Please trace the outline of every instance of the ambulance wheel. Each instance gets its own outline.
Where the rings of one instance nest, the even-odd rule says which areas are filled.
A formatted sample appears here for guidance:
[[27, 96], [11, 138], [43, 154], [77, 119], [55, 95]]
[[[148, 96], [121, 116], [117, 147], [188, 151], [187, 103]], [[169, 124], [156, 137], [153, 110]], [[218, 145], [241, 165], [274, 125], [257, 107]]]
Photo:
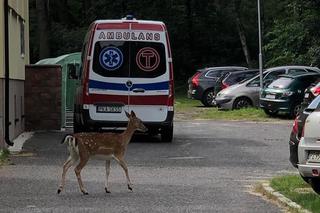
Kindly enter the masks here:
[[76, 118], [74, 114], [73, 122], [74, 120], [73, 125], [73, 131], [74, 133], [83, 132], [85, 131], [84, 126], [79, 123]]
[[173, 125], [170, 125], [172, 126], [162, 128], [162, 130], [160, 134], [161, 134], [161, 141], [164, 142], [172, 142], [173, 138]]

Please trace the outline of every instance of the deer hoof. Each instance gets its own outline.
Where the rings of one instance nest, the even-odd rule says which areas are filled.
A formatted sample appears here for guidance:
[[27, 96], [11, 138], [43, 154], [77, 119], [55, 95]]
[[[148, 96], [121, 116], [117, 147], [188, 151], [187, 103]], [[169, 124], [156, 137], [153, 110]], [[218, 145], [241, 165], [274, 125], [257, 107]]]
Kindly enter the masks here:
[[111, 193], [106, 187], [105, 190], [106, 193]]
[[60, 188], [57, 190], [57, 194], [60, 194], [62, 190]]
[[83, 191], [81, 192], [85, 195], [89, 195], [89, 193], [85, 191]]
[[128, 189], [131, 191], [133, 191], [132, 187], [128, 184]]

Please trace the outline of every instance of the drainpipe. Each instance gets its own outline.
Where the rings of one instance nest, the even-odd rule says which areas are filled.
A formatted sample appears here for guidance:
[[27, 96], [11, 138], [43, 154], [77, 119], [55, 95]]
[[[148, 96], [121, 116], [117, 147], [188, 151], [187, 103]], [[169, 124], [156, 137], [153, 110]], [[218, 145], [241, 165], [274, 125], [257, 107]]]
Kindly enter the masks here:
[[10, 141], [9, 133], [9, 129], [11, 124], [9, 120], [9, 34], [8, 17], [9, 9], [8, 0], [4, 0], [4, 17], [5, 45], [5, 141], [9, 146], [13, 146], [14, 145], [13, 142]]

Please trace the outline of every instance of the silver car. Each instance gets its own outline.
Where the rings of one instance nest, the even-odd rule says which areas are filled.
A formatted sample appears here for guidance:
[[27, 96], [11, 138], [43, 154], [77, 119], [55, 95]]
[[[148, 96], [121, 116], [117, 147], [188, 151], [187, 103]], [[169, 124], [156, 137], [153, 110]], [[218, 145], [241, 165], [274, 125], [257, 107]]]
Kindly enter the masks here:
[[[231, 86], [219, 92], [216, 96], [215, 100], [218, 108], [223, 109], [238, 109], [252, 106], [259, 107], [259, 102], [260, 82], [259, 75], [247, 80], [243, 81], [237, 84]], [[304, 73], [309, 72], [320, 73], [320, 69], [316, 67], [302, 66], [282, 66], [280, 67], [276, 67], [267, 69], [263, 74], [263, 83], [265, 86], [270, 84], [273, 81], [278, 78], [279, 75], [286, 74]]]

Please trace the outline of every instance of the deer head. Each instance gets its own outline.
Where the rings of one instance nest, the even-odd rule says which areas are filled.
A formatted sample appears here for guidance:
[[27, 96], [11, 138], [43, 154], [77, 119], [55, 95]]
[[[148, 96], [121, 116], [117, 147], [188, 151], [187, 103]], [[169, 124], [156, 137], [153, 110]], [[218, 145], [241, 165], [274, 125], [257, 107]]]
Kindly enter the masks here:
[[128, 127], [134, 128], [134, 129], [142, 132], [146, 132], [148, 130], [144, 125], [141, 120], [137, 117], [136, 116], [134, 112], [132, 110], [130, 115], [128, 112], [125, 112], [127, 117], [128, 117], [129, 121], [128, 123]]

